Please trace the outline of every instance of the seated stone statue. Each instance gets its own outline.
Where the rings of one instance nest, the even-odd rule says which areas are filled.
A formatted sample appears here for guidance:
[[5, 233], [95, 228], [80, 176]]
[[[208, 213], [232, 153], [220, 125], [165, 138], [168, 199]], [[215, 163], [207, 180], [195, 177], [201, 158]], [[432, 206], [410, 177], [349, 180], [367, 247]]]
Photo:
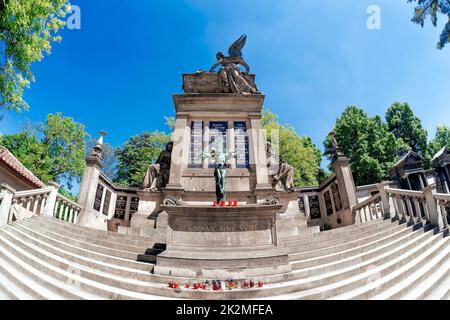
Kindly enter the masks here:
[[292, 166], [285, 162], [278, 163], [274, 152], [271, 143], [267, 143], [267, 166], [270, 168], [276, 168], [275, 173], [273, 176], [273, 187], [276, 188], [278, 187], [291, 192], [295, 191], [294, 178], [294, 169]]
[[142, 188], [146, 191], [158, 191], [166, 187], [169, 181], [170, 174], [171, 158], [171, 154], [173, 146], [173, 142], [169, 142], [166, 146], [165, 150], [161, 152], [155, 164], [151, 164], [148, 169], [145, 175]]

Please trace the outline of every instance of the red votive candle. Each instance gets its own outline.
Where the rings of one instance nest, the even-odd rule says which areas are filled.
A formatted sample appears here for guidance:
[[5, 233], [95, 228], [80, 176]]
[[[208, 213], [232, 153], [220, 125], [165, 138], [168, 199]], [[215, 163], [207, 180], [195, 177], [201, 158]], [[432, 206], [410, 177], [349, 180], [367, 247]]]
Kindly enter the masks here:
[[213, 203], [213, 207], [217, 207], [217, 201], [214, 201]]
[[236, 201], [234, 201], [233, 204], [233, 206], [236, 206], [234, 207], [238, 206], [238, 202]]
[[225, 201], [221, 201], [221, 206], [224, 207], [225, 205]]

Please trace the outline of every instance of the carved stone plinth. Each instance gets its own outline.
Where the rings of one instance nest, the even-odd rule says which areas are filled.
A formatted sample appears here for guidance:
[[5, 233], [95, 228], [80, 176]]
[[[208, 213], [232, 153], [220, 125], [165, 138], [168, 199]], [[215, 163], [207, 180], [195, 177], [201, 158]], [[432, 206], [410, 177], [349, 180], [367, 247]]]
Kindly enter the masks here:
[[[183, 89], [186, 94], [192, 93], [223, 93], [223, 87], [221, 83], [219, 75], [216, 73], [203, 72], [201, 73], [187, 74], [183, 74]], [[255, 74], [249, 74], [250, 79], [254, 82], [255, 80]]]
[[201, 277], [223, 279], [245, 277], [252, 277], [289, 272], [291, 268], [288, 261], [287, 249], [278, 247], [277, 233], [276, 226], [277, 214], [282, 205], [247, 205], [236, 207], [219, 207], [183, 205], [181, 206], [161, 206], [168, 215], [167, 240], [167, 250], [158, 256], [155, 268], [155, 274], [188, 277]]

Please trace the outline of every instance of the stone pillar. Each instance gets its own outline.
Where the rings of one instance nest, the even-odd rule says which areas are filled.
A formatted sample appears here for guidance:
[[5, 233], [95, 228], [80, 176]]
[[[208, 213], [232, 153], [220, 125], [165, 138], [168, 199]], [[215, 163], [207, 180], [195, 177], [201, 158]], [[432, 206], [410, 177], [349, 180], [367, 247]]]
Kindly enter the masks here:
[[80, 189], [77, 202], [82, 208], [78, 217], [78, 224], [80, 225], [103, 230], [107, 230], [105, 217], [101, 217], [101, 212], [97, 212], [93, 209], [97, 187], [99, 182], [100, 172], [103, 167], [102, 158], [102, 149], [104, 132], [101, 132], [101, 136], [97, 144], [93, 149], [90, 156], [86, 158], [86, 166], [80, 186]]
[[[227, 135], [228, 145], [228, 149], [227, 151], [231, 152], [235, 152], [235, 137], [234, 126], [234, 122], [233, 120], [229, 120], [228, 123], [228, 130]], [[231, 169], [235, 169], [237, 165], [236, 158], [234, 157], [233, 156], [230, 160], [230, 165]]]
[[[209, 127], [209, 121], [203, 121], [204, 125], [203, 138], [203, 151], [206, 152], [210, 152], [210, 150], [208, 150], [209, 146], [209, 134], [210, 136]], [[208, 169], [209, 165], [209, 158], [205, 158], [204, 160], [203, 158], [203, 169]]]
[[310, 212], [309, 197], [308, 195], [304, 195], [303, 198], [304, 205], [305, 209], [305, 214], [307, 221], [310, 217]]
[[269, 182], [269, 178], [267, 165], [266, 152], [266, 143], [261, 126], [261, 118], [259, 114], [257, 117], [253, 117], [249, 120], [251, 125], [249, 139], [250, 154], [251, 164], [255, 166], [256, 172], [256, 190], [262, 190], [273, 189]]
[[442, 214], [437, 205], [434, 196], [437, 192], [436, 191], [436, 184], [434, 184], [427, 186], [424, 190], [425, 200], [426, 198], [426, 203], [429, 215], [430, 223], [435, 226], [438, 227], [439, 231], [443, 230], [443, 225], [444, 227], [443, 221]]
[[344, 157], [340, 157], [334, 162], [333, 162], [332, 166], [335, 170], [337, 180], [341, 197], [342, 204], [344, 209], [350, 209], [357, 205], [356, 187], [355, 186], [350, 166], [350, 160]]
[[51, 182], [48, 183], [48, 185], [51, 189], [51, 190], [46, 200], [44, 208], [42, 215], [48, 216], [49, 217], [53, 217], [54, 215], [54, 211], [57, 197], [58, 191], [60, 187], [57, 183], [51, 181]]
[[80, 189], [77, 201], [78, 205], [79, 204], [83, 207], [83, 211], [86, 210], [90, 211], [93, 207], [94, 202], [101, 169], [104, 167], [100, 159], [101, 158], [89, 156], [91, 157], [86, 158], [86, 166], [84, 174], [80, 185]]
[[172, 190], [178, 190], [183, 191], [182, 180], [182, 173], [184, 168], [187, 163], [185, 160], [188, 155], [188, 147], [185, 146], [189, 141], [186, 131], [187, 131], [187, 116], [178, 115], [176, 119], [175, 126], [175, 130], [173, 134], [173, 149], [171, 159], [171, 165], [169, 182], [165, 189]]
[[389, 187], [389, 182], [382, 182], [377, 185], [377, 188], [379, 192], [382, 206], [384, 214], [384, 219], [390, 219], [393, 217], [393, 213], [395, 216], [395, 209], [392, 204], [389, 196], [385, 189]]
[[15, 192], [15, 189], [4, 183], [0, 183], [0, 194], [2, 198], [0, 205], [0, 226], [2, 225], [6, 225], [9, 221], [9, 217], [12, 200]]

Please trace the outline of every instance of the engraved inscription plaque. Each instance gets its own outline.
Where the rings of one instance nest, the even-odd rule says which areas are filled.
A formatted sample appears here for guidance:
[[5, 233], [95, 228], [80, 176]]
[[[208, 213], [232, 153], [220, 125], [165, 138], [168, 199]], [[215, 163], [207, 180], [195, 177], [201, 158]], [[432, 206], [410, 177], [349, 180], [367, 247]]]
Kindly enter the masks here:
[[127, 201], [127, 197], [125, 196], [117, 196], [115, 212], [115, 216], [114, 217], [118, 219], [123, 219], [125, 218], [125, 214]]
[[99, 212], [100, 212], [102, 199], [103, 195], [104, 186], [100, 184], [97, 185], [97, 187], [94, 202], [93, 209]]
[[247, 126], [245, 121], [235, 121], [234, 124], [235, 147], [235, 151], [237, 155], [236, 162], [236, 168], [249, 168], [249, 143], [247, 131]]
[[331, 193], [330, 191], [326, 191], [324, 194], [324, 198], [326, 210], [328, 216], [333, 214], [333, 207], [331, 197]]
[[311, 219], [319, 219], [321, 218], [321, 214], [319, 200], [318, 196], [314, 195], [316, 196], [309, 196], [310, 214]]
[[110, 204], [111, 200], [111, 192], [107, 190], [105, 193], [105, 198], [102, 213], [107, 216], [109, 213]]
[[191, 121], [191, 140], [189, 162], [189, 168], [202, 168], [203, 160], [202, 156], [203, 148], [203, 121]]

